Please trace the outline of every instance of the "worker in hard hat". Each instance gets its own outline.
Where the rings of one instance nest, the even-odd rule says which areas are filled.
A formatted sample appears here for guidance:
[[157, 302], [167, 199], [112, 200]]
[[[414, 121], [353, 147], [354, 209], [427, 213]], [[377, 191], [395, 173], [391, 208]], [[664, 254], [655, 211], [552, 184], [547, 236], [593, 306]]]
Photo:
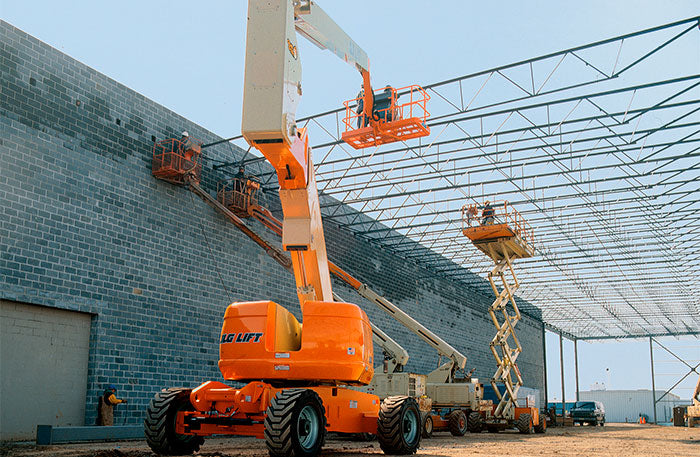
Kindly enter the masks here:
[[244, 166], [240, 165], [237, 172], [234, 176], [234, 180], [233, 182], [234, 186], [234, 190], [241, 193], [245, 192], [246, 183], [248, 178], [247, 177]]
[[181, 135], [180, 141], [182, 145], [183, 150], [190, 149], [192, 148], [192, 144], [191, 140], [187, 131], [183, 131]]
[[201, 152], [201, 146], [196, 142], [191, 139], [187, 131], [183, 131], [181, 138], [179, 141], [179, 155], [184, 158], [182, 169], [185, 171], [193, 170], [196, 166], [198, 157]]
[[357, 129], [362, 128], [368, 125], [369, 121], [369, 117], [364, 113], [364, 89], [362, 88], [359, 92], [357, 96], [358, 104], [357, 103], [356, 113], [358, 114], [357, 121]]
[[482, 216], [481, 225], [490, 225], [494, 223], [495, 215], [495, 211], [488, 200], [484, 204], [482, 211]]
[[128, 400], [116, 398], [116, 387], [111, 383], [99, 398], [98, 403], [98, 408], [97, 425], [104, 426], [110, 426], [114, 425], [114, 406], [121, 403], [126, 404]]

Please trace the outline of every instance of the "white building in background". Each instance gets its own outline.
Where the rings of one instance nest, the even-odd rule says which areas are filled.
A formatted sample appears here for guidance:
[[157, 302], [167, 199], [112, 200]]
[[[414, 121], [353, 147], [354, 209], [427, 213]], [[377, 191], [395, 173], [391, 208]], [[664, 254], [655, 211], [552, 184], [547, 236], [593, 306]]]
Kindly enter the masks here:
[[[641, 389], [637, 390], [596, 390], [580, 392], [580, 401], [601, 401], [605, 407], [606, 422], [637, 422], [640, 414], [646, 415], [652, 422], [654, 417], [652, 391], [648, 389]], [[683, 400], [678, 396], [668, 392], [656, 406], [657, 422], [671, 422], [673, 415], [673, 406], [689, 404], [688, 400]], [[664, 396], [664, 391], [656, 390], [656, 400]]]

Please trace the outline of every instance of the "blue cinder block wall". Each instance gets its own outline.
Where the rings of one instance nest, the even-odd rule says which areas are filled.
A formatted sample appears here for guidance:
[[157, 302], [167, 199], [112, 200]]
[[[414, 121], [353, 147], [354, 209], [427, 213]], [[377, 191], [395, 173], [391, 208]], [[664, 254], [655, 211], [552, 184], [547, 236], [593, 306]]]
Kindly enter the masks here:
[[[3, 215], [0, 221], [0, 299], [91, 313], [92, 319], [85, 424], [95, 423], [95, 400], [107, 383], [114, 383], [130, 402], [126, 423], [138, 423], [151, 396], [162, 387], [193, 386], [207, 380], [222, 380], [217, 367], [219, 333], [224, 310], [231, 301], [271, 299], [285, 305], [299, 315], [293, 278], [248, 238], [188, 191], [153, 178], [150, 174], [152, 141], [177, 136], [183, 129], [206, 142], [219, 139], [210, 132], [0, 20], [0, 199]], [[486, 381], [495, 369], [488, 345], [495, 331], [485, 312], [492, 298], [401, 258], [379, 244], [367, 241], [329, 221], [325, 225], [330, 258], [432, 329], [468, 356], [468, 368], [476, 367], [476, 375]], [[346, 300], [360, 304], [373, 321], [409, 350], [411, 371], [428, 372], [437, 366], [437, 356], [429, 346], [336, 280], [336, 292]], [[524, 350], [518, 362], [528, 387], [543, 388], [542, 322], [529, 315], [518, 326]], [[213, 160], [235, 160], [242, 153], [225, 145], [206, 149], [202, 186], [212, 192], [222, 175], [212, 169]], [[252, 227], [273, 242], [276, 238], [255, 222]], [[270, 207], [279, 208], [277, 195], [266, 195]], [[262, 173], [270, 169], [263, 163], [247, 171]]]

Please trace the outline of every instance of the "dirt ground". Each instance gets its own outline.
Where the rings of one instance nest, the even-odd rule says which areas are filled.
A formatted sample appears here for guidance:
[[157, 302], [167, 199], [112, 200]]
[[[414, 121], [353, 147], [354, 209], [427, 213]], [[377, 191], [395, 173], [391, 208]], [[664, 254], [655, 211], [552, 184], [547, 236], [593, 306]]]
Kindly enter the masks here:
[[[507, 456], [511, 457], [532, 456], [590, 456], [594, 457], [611, 456], [617, 457], [630, 456], [654, 457], [659, 456], [700, 457], [700, 428], [691, 428], [628, 424], [614, 424], [603, 427], [585, 427], [550, 428], [545, 435], [520, 435], [514, 432], [470, 434], [460, 438], [453, 437], [448, 433], [437, 433], [430, 439], [423, 439], [417, 456]], [[39, 446], [28, 444], [5, 444], [0, 447], [0, 457], [150, 457], [155, 456], [143, 441], [125, 441], [121, 442]], [[263, 441], [250, 438], [219, 438], [207, 440], [198, 455], [204, 457], [231, 457], [236, 456], [263, 457], [268, 455]], [[322, 456], [351, 457], [382, 453], [377, 442], [360, 442], [328, 438]]]

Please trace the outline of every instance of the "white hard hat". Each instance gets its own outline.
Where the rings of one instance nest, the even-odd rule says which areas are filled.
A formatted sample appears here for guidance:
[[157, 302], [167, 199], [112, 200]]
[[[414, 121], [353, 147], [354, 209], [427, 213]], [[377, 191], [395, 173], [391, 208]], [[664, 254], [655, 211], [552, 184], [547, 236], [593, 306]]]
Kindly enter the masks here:
[[183, 131], [182, 134], [183, 138], [184, 137], [190, 136], [189, 135], [187, 131]]

